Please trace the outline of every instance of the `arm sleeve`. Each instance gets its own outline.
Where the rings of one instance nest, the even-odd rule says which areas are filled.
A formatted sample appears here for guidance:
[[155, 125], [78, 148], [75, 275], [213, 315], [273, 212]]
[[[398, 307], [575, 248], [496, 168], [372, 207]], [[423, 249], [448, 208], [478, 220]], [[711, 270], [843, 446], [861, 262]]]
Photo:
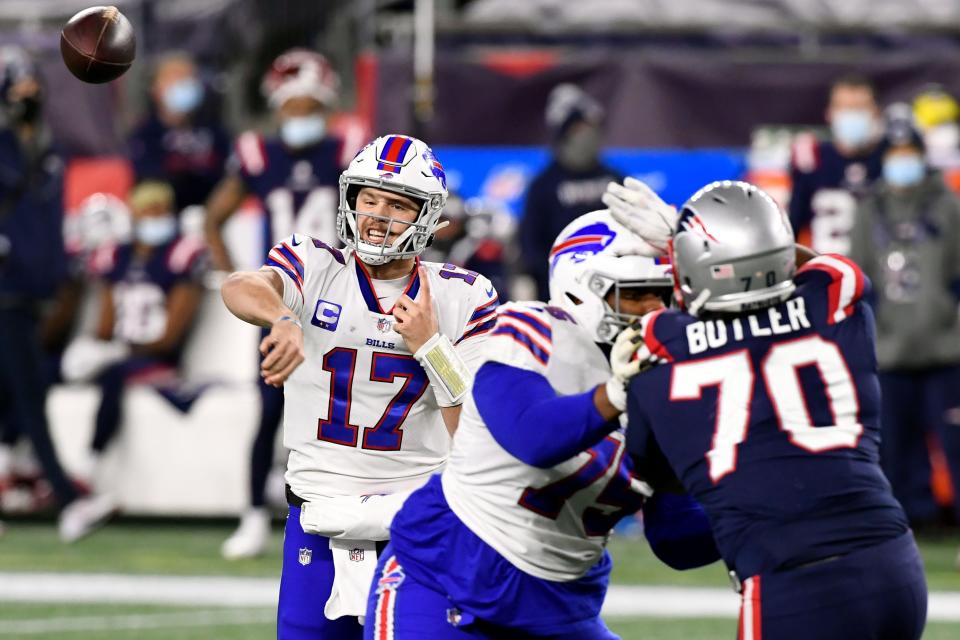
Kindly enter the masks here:
[[593, 404], [593, 390], [582, 394], [567, 396], [558, 396], [544, 376], [534, 372], [495, 362], [487, 362], [481, 366], [475, 377], [472, 393], [479, 412], [494, 439], [509, 453], [526, 464], [542, 468], [551, 467], [598, 443], [609, 433], [617, 429], [620, 423], [616, 420], [604, 421]]
[[303, 289], [307, 271], [308, 247], [311, 243], [304, 237], [296, 234], [276, 244], [270, 251], [264, 264], [264, 268], [272, 269], [280, 275], [283, 282], [283, 302], [298, 316], [302, 316], [304, 305]]
[[858, 301], [870, 295], [870, 284], [861, 268], [853, 261], [846, 257], [836, 254], [824, 254], [811, 259], [798, 269], [795, 279], [798, 285], [808, 282], [816, 289], [820, 290], [823, 297], [827, 324], [835, 324], [840, 322], [851, 316]]
[[689, 496], [666, 493], [657, 493], [645, 502], [642, 509], [644, 520], [644, 533], [653, 552], [660, 560], [672, 568], [682, 570], [704, 566], [720, 559], [720, 554], [717, 548], [707, 516], [700, 505]]
[[641, 408], [642, 380], [643, 373], [634, 378], [628, 390], [627, 405], [627, 432], [626, 441], [628, 453], [631, 457], [636, 474], [658, 492], [682, 493], [685, 491], [654, 437], [647, 418]]

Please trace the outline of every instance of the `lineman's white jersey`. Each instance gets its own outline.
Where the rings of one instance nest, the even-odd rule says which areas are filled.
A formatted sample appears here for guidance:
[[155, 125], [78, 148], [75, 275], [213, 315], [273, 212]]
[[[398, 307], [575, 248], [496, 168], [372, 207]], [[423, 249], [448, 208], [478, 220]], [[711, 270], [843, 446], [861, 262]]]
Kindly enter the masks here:
[[[367, 270], [351, 250], [338, 250], [308, 236], [295, 235], [271, 248], [266, 265], [280, 274], [284, 283], [283, 301], [297, 314], [303, 324], [305, 360], [284, 384], [284, 444], [290, 450], [286, 479], [295, 494], [306, 500], [335, 496], [392, 493], [417, 487], [445, 463], [451, 442], [426, 374], [393, 328], [393, 316], [382, 308]], [[441, 335], [449, 337], [470, 369], [475, 371], [498, 304], [496, 291], [484, 276], [450, 265], [421, 262], [428, 275]], [[420, 294], [420, 281], [416, 269], [405, 292], [416, 300]]]
[[[480, 416], [472, 393], [464, 405], [448, 464], [442, 474], [442, 487], [450, 508], [471, 530], [519, 569], [536, 577], [560, 582], [579, 578], [601, 557], [609, 529], [618, 517], [617, 502], [608, 498], [614, 488], [620, 497], [634, 485], [624, 453], [624, 434], [616, 431], [594, 447], [550, 468], [537, 468], [521, 462], [498, 444]], [[483, 362], [493, 361], [536, 372], [545, 376], [558, 395], [582, 394], [605, 382], [611, 374], [607, 358], [588, 333], [575, 324], [572, 318], [560, 309], [537, 302], [503, 304], [498, 310], [496, 325], [487, 341]], [[517, 424], [516, 429], [551, 429], [551, 424]], [[635, 510], [642, 499], [636, 494]]]

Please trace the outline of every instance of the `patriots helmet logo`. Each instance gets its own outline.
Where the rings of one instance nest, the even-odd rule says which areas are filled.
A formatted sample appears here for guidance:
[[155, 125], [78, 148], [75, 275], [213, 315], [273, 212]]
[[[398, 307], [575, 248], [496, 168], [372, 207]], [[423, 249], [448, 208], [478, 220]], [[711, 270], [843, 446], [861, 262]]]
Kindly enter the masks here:
[[713, 242], [719, 242], [705, 227], [701, 218], [691, 208], [685, 208], [681, 213], [678, 223], [678, 229], [682, 229], [696, 234], [704, 238]]
[[616, 232], [603, 222], [597, 222], [588, 225], [572, 233], [564, 240], [555, 244], [550, 253], [550, 263], [551, 271], [562, 257], [567, 256], [575, 263], [581, 262], [588, 257], [601, 252], [616, 239]]

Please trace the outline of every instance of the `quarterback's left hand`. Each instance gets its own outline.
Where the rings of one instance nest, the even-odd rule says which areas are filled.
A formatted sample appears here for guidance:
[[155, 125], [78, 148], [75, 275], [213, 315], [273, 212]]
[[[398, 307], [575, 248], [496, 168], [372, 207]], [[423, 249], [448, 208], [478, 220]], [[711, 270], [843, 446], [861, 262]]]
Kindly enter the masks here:
[[608, 207], [615, 220], [629, 229], [652, 248], [651, 256], [658, 256], [666, 253], [669, 240], [673, 237], [679, 217], [675, 208], [667, 204], [646, 184], [632, 177], [627, 177], [622, 185], [614, 182], [610, 182], [601, 200]]
[[397, 301], [394, 307], [393, 314], [396, 321], [394, 327], [395, 331], [403, 337], [408, 349], [415, 354], [430, 338], [438, 332], [438, 322], [433, 304], [428, 274], [424, 268], [420, 266], [419, 270], [420, 284], [420, 294], [418, 300], [414, 301], [406, 295], [402, 295]]

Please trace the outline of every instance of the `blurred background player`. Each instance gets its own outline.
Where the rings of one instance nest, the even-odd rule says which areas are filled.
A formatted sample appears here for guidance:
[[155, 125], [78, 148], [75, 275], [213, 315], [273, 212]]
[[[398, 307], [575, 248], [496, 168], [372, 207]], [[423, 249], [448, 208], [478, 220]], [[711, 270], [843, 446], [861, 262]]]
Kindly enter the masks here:
[[84, 512], [86, 506], [62, 468], [50, 437], [45, 407], [46, 395], [49, 385], [44, 369], [44, 354], [39, 330], [45, 304], [52, 300], [66, 277], [66, 257], [63, 238], [63, 163], [52, 147], [51, 137], [41, 118], [45, 97], [40, 77], [32, 61], [22, 49], [4, 46], [0, 51], [0, 184], [0, 379], [5, 411], [3, 417], [4, 428], [27, 437], [61, 508], [61, 535], [66, 518], [72, 513]]
[[178, 213], [188, 207], [203, 206], [215, 187], [224, 176], [225, 166], [230, 150], [230, 137], [218, 120], [212, 116], [205, 85], [194, 60], [189, 54], [174, 52], [162, 56], [156, 65], [149, 93], [149, 108], [145, 120], [130, 133], [128, 147], [136, 181], [155, 180], [170, 183], [174, 192], [174, 211]]
[[[373, 639], [540, 637], [580, 639], [616, 638], [599, 618], [612, 563], [604, 548], [611, 529], [623, 516], [639, 511], [650, 491], [637, 478], [625, 450], [619, 417], [625, 406], [625, 378], [611, 377], [607, 353], [616, 335], [630, 322], [664, 307], [672, 288], [667, 261], [645, 256], [653, 250], [602, 210], [578, 217], [557, 236], [549, 258], [551, 306], [540, 302], [502, 304], [459, 425], [450, 459], [442, 472], [408, 499], [391, 526], [391, 542], [383, 552], [368, 603], [365, 638]], [[707, 519], [697, 505], [687, 499], [655, 496], [645, 511], [648, 539], [668, 563], [684, 569], [718, 559]], [[673, 554], [658, 547], [654, 541], [675, 545]], [[542, 429], [528, 429], [523, 425], [550, 425]]]
[[560, 84], [548, 96], [545, 118], [550, 138], [551, 161], [547, 167], [533, 179], [527, 191], [523, 215], [518, 231], [526, 271], [536, 280], [538, 300], [549, 299], [548, 255], [556, 237], [567, 225], [580, 215], [602, 208], [601, 197], [608, 183], [623, 180], [620, 172], [604, 164], [600, 156], [603, 140], [604, 109], [599, 103], [577, 86], [570, 84]]
[[306, 638], [343, 639], [360, 638], [369, 585], [393, 515], [408, 493], [421, 485], [445, 463], [453, 431], [497, 303], [497, 294], [484, 276], [449, 265], [421, 262], [419, 256], [434, 234], [447, 195], [445, 171], [430, 149], [421, 140], [392, 134], [372, 141], [354, 159], [341, 177], [338, 235], [347, 248], [342, 251], [298, 233], [274, 246], [260, 272], [235, 272], [222, 287], [224, 302], [238, 318], [272, 329], [261, 345], [264, 382], [285, 390], [284, 444], [291, 450], [286, 474], [289, 509], [285, 533], [278, 617], [278, 637], [282, 640]]
[[960, 505], [960, 398], [960, 233], [960, 199], [946, 187], [941, 173], [928, 166], [920, 133], [914, 127], [910, 106], [903, 104], [887, 110], [891, 117], [882, 146], [883, 174], [860, 204], [851, 237], [851, 256], [875, 285], [872, 298], [877, 320], [877, 352], [883, 401], [881, 461], [886, 474], [913, 527], [937, 523], [940, 511], [931, 489], [931, 450], [944, 453], [954, 482], [954, 496]]
[[863, 196], [881, 172], [880, 140], [882, 136], [882, 122], [873, 86], [867, 79], [857, 76], [843, 76], [832, 84], [825, 116], [830, 128], [830, 139], [821, 141], [810, 135], [801, 136], [795, 141], [792, 153], [791, 177], [792, 187], [789, 206], [790, 221], [801, 241], [819, 252], [849, 253], [849, 233], [854, 223], [857, 199]]
[[86, 534], [116, 509], [114, 499], [99, 477], [102, 456], [121, 424], [124, 390], [128, 384], [170, 382], [175, 378], [181, 354], [198, 309], [203, 291], [202, 281], [207, 269], [206, 250], [201, 240], [180, 236], [175, 209], [175, 194], [170, 184], [147, 180], [137, 185], [131, 193], [129, 203], [132, 216], [132, 242], [106, 248], [108, 255], [99, 260], [103, 282], [95, 338], [79, 337], [67, 350], [63, 359], [64, 378], [72, 382], [95, 380], [100, 389], [100, 401], [90, 450], [79, 470], [80, 477], [98, 489], [96, 508], [87, 511], [75, 521], [76, 538]]
[[[261, 87], [279, 125], [279, 137], [266, 139], [253, 132], [244, 133], [237, 140], [228, 175], [216, 189], [207, 204], [206, 232], [215, 268], [227, 271], [234, 269], [221, 232], [224, 224], [237, 210], [248, 195], [257, 195], [264, 210], [263, 256], [278, 240], [298, 232], [336, 246], [337, 187], [341, 165], [341, 141], [328, 134], [326, 123], [330, 108], [337, 99], [338, 79], [327, 60], [319, 53], [295, 48], [278, 57], [264, 77]], [[223, 556], [233, 559], [256, 556], [262, 552], [269, 536], [269, 514], [265, 507], [265, 485], [273, 463], [274, 443], [283, 411], [283, 389], [267, 385], [260, 380], [261, 414], [250, 457], [250, 508], [243, 514], [238, 529], [222, 546]]]
[[645, 370], [630, 382], [627, 445], [641, 467], [647, 453], [664, 453], [688, 493], [700, 502], [710, 518], [717, 544], [742, 593], [740, 638], [919, 639], [926, 620], [927, 590], [922, 562], [905, 515], [879, 465], [880, 411], [872, 315], [863, 299], [871, 286], [854, 262], [839, 256], [818, 256], [796, 244], [787, 217], [770, 196], [748, 183], [727, 181], [708, 184], [684, 205], [679, 215], [663, 203], [634, 210], [636, 227], [660, 222], [659, 232], [640, 235], [653, 245], [669, 240], [677, 299], [682, 309], [650, 314], [618, 339], [617, 347], [636, 349]]
[[454, 194], [450, 194], [443, 212], [444, 221], [449, 223], [437, 229], [433, 241], [423, 254], [423, 259], [433, 262], [450, 263], [468, 270], [483, 273], [498, 291], [509, 291], [509, 282], [507, 264], [507, 245], [511, 241], [515, 226], [511, 216], [478, 202], [468, 202]]

